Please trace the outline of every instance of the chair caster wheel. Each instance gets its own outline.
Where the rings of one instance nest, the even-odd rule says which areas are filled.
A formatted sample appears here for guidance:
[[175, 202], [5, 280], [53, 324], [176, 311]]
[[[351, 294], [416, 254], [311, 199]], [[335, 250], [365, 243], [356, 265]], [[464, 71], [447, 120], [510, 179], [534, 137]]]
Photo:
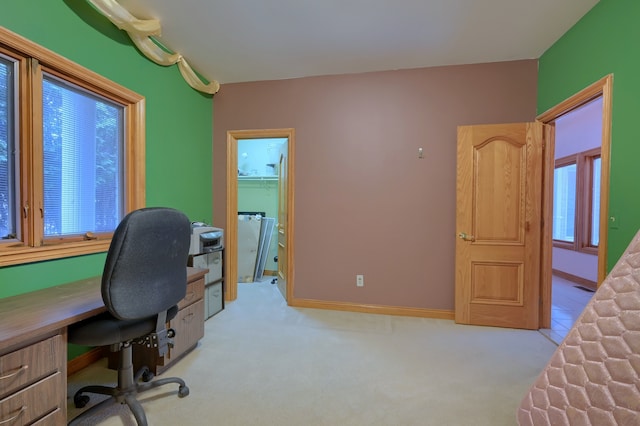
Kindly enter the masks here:
[[90, 400], [90, 397], [86, 395], [77, 395], [75, 396], [74, 397], [74, 404], [76, 408], [81, 408], [85, 407]]
[[189, 395], [189, 388], [186, 386], [180, 386], [178, 392], [178, 396], [181, 398], [183, 398]]
[[143, 382], [147, 382], [151, 381], [154, 377], [154, 373], [147, 369], [142, 374], [141, 378]]

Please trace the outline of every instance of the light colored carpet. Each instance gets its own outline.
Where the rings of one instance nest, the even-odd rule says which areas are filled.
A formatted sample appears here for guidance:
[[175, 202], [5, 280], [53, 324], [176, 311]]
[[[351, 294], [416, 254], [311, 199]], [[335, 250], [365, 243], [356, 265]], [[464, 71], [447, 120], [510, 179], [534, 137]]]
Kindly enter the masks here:
[[[538, 332], [508, 329], [456, 325], [453, 321], [295, 308], [288, 307], [275, 286], [267, 282], [240, 284], [238, 300], [226, 305], [226, 309], [205, 322], [205, 336], [194, 351], [162, 376], [181, 376], [190, 388], [191, 394], [182, 400], [177, 397], [177, 385], [167, 385], [139, 396], [151, 425], [458, 425], [495, 426], [516, 424], [515, 414], [520, 401], [557, 347]], [[105, 368], [106, 362], [100, 362], [69, 378], [69, 397], [78, 388], [87, 384], [115, 383], [116, 373]], [[136, 425], [126, 406], [114, 405], [87, 424], [112, 425]], [[69, 418], [79, 413], [68, 397]], [[102, 398], [96, 395], [91, 404]]]

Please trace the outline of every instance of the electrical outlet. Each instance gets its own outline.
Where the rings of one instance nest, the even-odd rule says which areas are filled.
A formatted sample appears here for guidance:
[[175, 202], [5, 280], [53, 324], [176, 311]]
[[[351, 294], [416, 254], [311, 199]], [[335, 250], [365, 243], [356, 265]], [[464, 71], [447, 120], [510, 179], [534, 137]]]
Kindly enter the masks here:
[[364, 276], [362, 275], [356, 275], [356, 285], [359, 287], [363, 287], [364, 285]]

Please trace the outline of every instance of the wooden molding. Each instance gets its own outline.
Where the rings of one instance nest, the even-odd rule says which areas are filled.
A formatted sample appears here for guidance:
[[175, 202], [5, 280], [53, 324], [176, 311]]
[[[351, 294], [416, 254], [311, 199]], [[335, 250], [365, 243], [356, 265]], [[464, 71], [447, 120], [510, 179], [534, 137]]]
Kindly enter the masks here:
[[597, 288], [597, 282], [581, 277], [562, 271], [556, 269], [552, 269], [552, 274], [558, 277], [575, 283], [586, 287], [595, 291]]
[[[543, 208], [543, 218], [545, 224], [552, 224], [552, 210], [554, 160], [553, 155], [555, 151], [555, 120], [576, 108], [602, 95], [602, 128], [601, 161], [600, 226], [600, 238], [598, 248], [598, 283], [602, 283], [606, 277], [607, 265], [609, 211], [610, 161], [613, 82], [613, 75], [609, 74], [557, 105], [537, 116], [537, 120], [547, 124], [546, 136]], [[551, 324], [551, 270], [553, 244], [551, 226], [543, 226], [542, 259], [540, 326], [544, 328], [549, 328]]]
[[96, 347], [85, 353], [80, 355], [72, 360], [68, 361], [67, 366], [67, 377], [72, 375], [78, 372], [103, 358], [103, 357], [107, 356], [109, 352], [108, 347]]
[[[603, 104], [602, 109], [601, 177], [600, 206], [600, 222], [598, 256], [598, 283], [602, 283], [607, 276], [607, 255], [608, 249], [609, 207], [610, 165], [611, 136], [613, 81], [613, 74], [609, 74], [557, 105], [537, 116], [537, 120], [547, 124], [555, 125], [553, 121], [601, 95]], [[551, 204], [546, 209], [552, 209]], [[554, 184], [550, 181], [549, 185]]]
[[323, 301], [308, 299], [300, 299], [296, 298], [291, 300], [289, 305], [293, 307], [297, 307], [321, 309], [343, 311], [365, 313], [383, 314], [388, 315], [417, 317], [426, 318], [443, 319], [454, 320], [454, 310], [444, 310], [388, 306], [360, 304], [355, 303], [341, 302]]
[[286, 228], [287, 242], [288, 246], [286, 263], [287, 275], [287, 300], [292, 299], [294, 284], [294, 213], [295, 151], [295, 130], [291, 127], [281, 129], [241, 130], [227, 131], [227, 198], [225, 240], [225, 257], [224, 261], [225, 269], [225, 288], [224, 301], [233, 301], [237, 299], [238, 268], [237, 261], [231, 253], [237, 253], [238, 201], [238, 152], [238, 140], [243, 139], [268, 138], [286, 138], [288, 142], [288, 157], [287, 161], [288, 179], [286, 203], [288, 215]]

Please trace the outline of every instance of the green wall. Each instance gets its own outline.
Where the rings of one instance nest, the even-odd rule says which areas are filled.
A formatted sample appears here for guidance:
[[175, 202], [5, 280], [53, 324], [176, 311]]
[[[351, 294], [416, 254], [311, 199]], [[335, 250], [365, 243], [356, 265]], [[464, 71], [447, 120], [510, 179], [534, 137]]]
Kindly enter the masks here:
[[637, 125], [640, 115], [640, 50], [637, 45], [640, 38], [640, 3], [636, 0], [602, 0], [548, 50], [543, 55], [539, 61], [538, 94], [538, 113], [543, 112], [608, 74], [613, 74], [613, 100], [610, 193], [610, 214], [616, 216], [617, 228], [609, 228], [608, 247], [608, 271], [612, 268], [640, 227], [640, 200], [638, 184], [640, 180], [640, 143]]
[[[0, 25], [128, 88], [146, 97], [146, 206], [169, 206], [182, 210], [193, 220], [212, 222], [212, 97], [193, 90], [182, 78], [176, 66], [161, 67], [147, 59], [137, 51], [125, 33], [119, 30], [83, 0], [4, 0], [1, 7]], [[0, 268], [0, 298], [101, 274], [105, 253], [58, 260]]]

